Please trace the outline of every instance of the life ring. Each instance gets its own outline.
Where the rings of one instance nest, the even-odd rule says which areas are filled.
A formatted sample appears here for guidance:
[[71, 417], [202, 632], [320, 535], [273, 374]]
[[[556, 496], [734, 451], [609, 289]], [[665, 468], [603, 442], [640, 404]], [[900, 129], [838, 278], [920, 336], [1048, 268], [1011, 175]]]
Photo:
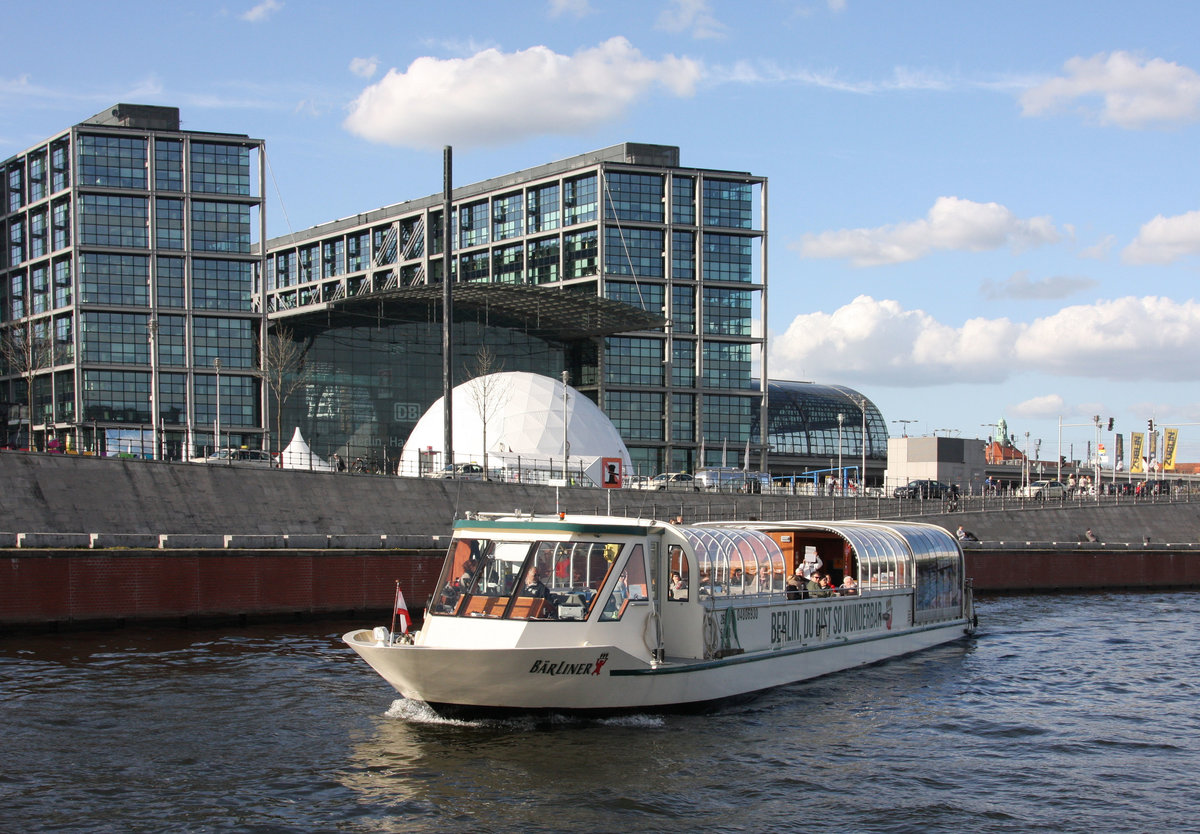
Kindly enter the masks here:
[[705, 653], [705, 658], [710, 658], [714, 656], [717, 651], [719, 644], [719, 629], [717, 623], [716, 616], [713, 611], [706, 611], [703, 629], [703, 634]]

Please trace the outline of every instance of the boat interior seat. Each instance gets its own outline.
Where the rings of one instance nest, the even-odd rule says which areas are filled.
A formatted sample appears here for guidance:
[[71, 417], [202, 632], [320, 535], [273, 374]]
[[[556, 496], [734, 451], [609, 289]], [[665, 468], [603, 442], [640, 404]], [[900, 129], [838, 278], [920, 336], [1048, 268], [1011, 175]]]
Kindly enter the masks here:
[[538, 597], [530, 597], [520, 596], [515, 599], [510, 615], [511, 619], [535, 619], [540, 617], [545, 606], [545, 599]]

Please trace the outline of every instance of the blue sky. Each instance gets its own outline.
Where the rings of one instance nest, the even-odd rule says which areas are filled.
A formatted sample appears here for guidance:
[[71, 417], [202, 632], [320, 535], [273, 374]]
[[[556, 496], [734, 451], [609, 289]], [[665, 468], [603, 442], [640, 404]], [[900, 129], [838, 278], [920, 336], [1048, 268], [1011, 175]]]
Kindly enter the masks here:
[[1200, 5], [1158, 2], [866, 2], [862, 0], [531, 0], [527, 2], [318, 2], [249, 0], [222, 4], [90, 3], [21, 4], [6, 11], [7, 44], [0, 60], [0, 157], [6, 157], [119, 101], [179, 106], [185, 128], [246, 133], [268, 141], [268, 230], [272, 236], [441, 190], [441, 146], [455, 146], [455, 181], [463, 184], [625, 141], [679, 145], [684, 165], [747, 171], [769, 177], [770, 377], [851, 385], [869, 396], [890, 420], [913, 420], [908, 433], [986, 437], [1001, 416], [1022, 444], [1042, 439], [1041, 457], [1054, 458], [1062, 419], [1064, 452], [1083, 457], [1093, 415], [1112, 416], [1120, 433], [1145, 431], [1147, 419], [1180, 429], [1179, 460], [1198, 461], [1200, 424], [1200, 310], [1194, 288], [1200, 260], [1200, 41]]

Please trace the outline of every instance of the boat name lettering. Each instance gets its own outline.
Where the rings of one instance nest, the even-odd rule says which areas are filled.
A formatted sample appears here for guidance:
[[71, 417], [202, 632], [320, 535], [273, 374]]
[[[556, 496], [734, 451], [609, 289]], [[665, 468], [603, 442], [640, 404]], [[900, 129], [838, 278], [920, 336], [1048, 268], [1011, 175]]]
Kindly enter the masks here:
[[771, 611], [771, 644], [777, 645], [810, 639], [819, 639], [840, 635], [872, 630], [884, 625], [890, 626], [890, 605], [881, 600], [865, 600], [842, 606]]
[[535, 660], [529, 671], [530, 674], [541, 674], [554, 676], [563, 675], [599, 675], [608, 658], [608, 653], [606, 652], [600, 655], [595, 662], [571, 663], [573, 662], [540, 659]]
[[757, 620], [759, 617], [759, 609], [755, 608], [746, 608], [744, 609], [735, 609], [735, 618], [740, 621], [747, 620]]

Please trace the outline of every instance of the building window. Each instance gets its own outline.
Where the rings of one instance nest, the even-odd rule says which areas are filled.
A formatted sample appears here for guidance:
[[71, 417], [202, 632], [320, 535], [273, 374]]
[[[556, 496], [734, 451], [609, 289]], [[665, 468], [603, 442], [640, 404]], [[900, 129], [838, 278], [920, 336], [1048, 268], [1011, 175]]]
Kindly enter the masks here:
[[523, 195], [519, 193], [493, 198], [492, 205], [493, 241], [497, 242], [519, 236], [523, 233]]
[[703, 292], [703, 317], [705, 333], [735, 336], [751, 336], [751, 303], [753, 295], [752, 291], [717, 288], [705, 288]]
[[730, 228], [751, 229], [753, 220], [752, 184], [710, 179], [705, 179], [703, 186], [704, 225]]
[[183, 152], [182, 141], [178, 140], [157, 139], [155, 143], [155, 188], [161, 191], [183, 192]]
[[597, 194], [597, 178], [594, 174], [563, 181], [563, 209], [564, 225], [570, 226], [582, 223], [595, 221], [598, 215]]
[[192, 305], [193, 309], [251, 311], [252, 267], [251, 262], [229, 261], [197, 258], [193, 260], [192, 275]]
[[663, 394], [651, 392], [609, 391], [605, 398], [605, 412], [623, 439], [635, 441], [660, 441], [664, 439], [663, 415]]
[[181, 308], [186, 307], [185, 272], [184, 258], [161, 256], [156, 259], [157, 285], [157, 303], [158, 307]]
[[523, 258], [524, 244], [519, 243], [511, 246], [493, 248], [493, 280], [498, 283], [519, 284], [523, 282], [524, 262]]
[[60, 308], [68, 306], [72, 303], [73, 287], [71, 269], [71, 261], [69, 257], [63, 257], [53, 261], [54, 301], [55, 308]]
[[703, 237], [704, 260], [703, 272], [705, 281], [723, 281], [745, 283], [751, 283], [753, 279], [752, 269], [753, 263], [753, 239], [744, 237], [707, 233]]
[[662, 386], [663, 382], [664, 343], [661, 339], [629, 337], [609, 337], [605, 343], [605, 383], [614, 385]]
[[695, 198], [695, 178], [677, 175], [672, 178], [672, 218], [674, 223], [679, 224], [694, 225], [696, 221]]
[[70, 200], [57, 200], [52, 207], [52, 218], [51, 243], [53, 252], [63, 249], [71, 245], [70, 218]]
[[349, 235], [346, 242], [347, 246], [347, 263], [346, 267], [348, 272], [360, 272], [367, 269], [368, 245], [369, 235], [365, 232]]
[[322, 246], [322, 277], [327, 278], [339, 276], [344, 273], [344, 261], [345, 247], [343, 239], [339, 238], [334, 240], [324, 242]]
[[49, 280], [49, 266], [46, 262], [32, 267], [29, 272], [30, 278], [32, 315], [50, 311], [51, 299]]
[[605, 196], [605, 220], [663, 223], [664, 219], [664, 179], [662, 175], [609, 172], [606, 176], [607, 192]]
[[147, 332], [148, 314], [105, 312], [83, 312], [80, 327], [82, 361], [90, 363], [124, 364], [149, 365], [149, 346]]
[[672, 235], [672, 250], [671, 254], [672, 266], [672, 278], [676, 280], [695, 280], [696, 274], [695, 233], [683, 231], [674, 231]]
[[184, 249], [184, 207], [182, 199], [175, 199], [157, 198], [155, 203], [156, 211], [156, 246], [163, 249], [180, 250]]
[[170, 425], [181, 425], [186, 422], [187, 408], [187, 378], [186, 374], [170, 373], [159, 374], [159, 393], [158, 404], [161, 422]]
[[149, 307], [148, 285], [149, 261], [147, 256], [86, 253], [80, 256], [80, 303]]
[[696, 346], [694, 341], [673, 341], [672, 349], [671, 384], [676, 387], [693, 388], [696, 384]]
[[17, 217], [10, 222], [9, 231], [9, 264], [14, 266], [22, 263], [26, 260], [25, 237], [25, 228], [23, 218]]
[[457, 281], [462, 282], [490, 282], [490, 257], [487, 251], [462, 254], [459, 259], [459, 271]]
[[528, 218], [527, 233], [532, 234], [553, 230], [559, 228], [559, 190], [557, 184], [550, 184], [530, 189], [527, 198], [527, 212]]
[[10, 165], [7, 173], [8, 209], [10, 213], [17, 211], [24, 205], [24, 169], [20, 162]]
[[664, 314], [664, 287], [660, 284], [640, 284], [632, 282], [606, 281], [605, 286], [605, 294], [607, 298], [619, 301], [654, 314]]
[[147, 139], [140, 137], [106, 136], [99, 135], [81, 135], [80, 139], [79, 178], [81, 185], [115, 188], [147, 189], [146, 163], [147, 151]]
[[671, 399], [671, 436], [672, 442], [679, 443], [695, 442], [696, 438], [695, 396], [688, 394], [672, 394]]
[[598, 235], [596, 230], [592, 229], [584, 232], [574, 233], [564, 235], [564, 279], [570, 279], [596, 275], [598, 262]]
[[88, 422], [96, 421], [134, 423], [150, 423], [149, 400], [151, 385], [151, 376], [149, 372], [118, 371], [85, 371], [83, 377], [83, 398], [84, 420]]
[[747, 344], [705, 341], [703, 345], [704, 362], [703, 367], [703, 383], [706, 388], [751, 388], [751, 345]]
[[416, 231], [416, 226], [410, 222], [401, 224], [399, 236], [395, 226], [391, 224], [373, 229], [371, 233], [371, 243], [373, 255], [373, 263], [378, 266], [396, 263], [399, 237], [405, 234], [411, 235]]
[[308, 283], [316, 279], [316, 273], [315, 268], [317, 257], [318, 248], [316, 244], [301, 247], [299, 251], [299, 283]]
[[691, 286], [673, 286], [672, 291], [672, 308], [669, 314], [674, 334], [694, 334], [696, 330], [696, 309], [695, 288]]
[[288, 287], [296, 284], [296, 267], [297, 259], [295, 251], [279, 252], [274, 258], [274, 264], [273, 283], [271, 289]]
[[156, 338], [159, 364], [167, 366], [182, 367], [186, 366], [186, 318], [182, 316], [166, 315], [157, 316], [158, 329]]
[[459, 244], [461, 248], [467, 248], [488, 243], [489, 230], [488, 211], [488, 202], [484, 200], [471, 204], [462, 206], [459, 211]]
[[146, 198], [83, 194], [80, 201], [80, 242], [85, 245], [148, 249], [148, 207]]
[[47, 196], [47, 184], [46, 155], [44, 150], [32, 154], [28, 157], [29, 163], [29, 202], [32, 203], [42, 199]]
[[255, 337], [255, 322], [246, 319], [205, 317], [194, 318], [194, 349], [193, 364], [198, 368], [212, 368], [214, 359], [220, 358], [227, 368], [250, 369], [256, 366]]
[[70, 183], [70, 154], [67, 140], [61, 140], [51, 145], [51, 188], [53, 194], [68, 187]]
[[17, 320], [25, 317], [25, 271], [18, 271], [11, 275], [8, 283], [10, 290], [9, 298], [10, 308], [9, 320]]
[[[225, 427], [259, 425], [258, 388], [254, 378], [222, 373], [220, 377], [220, 420], [224, 437]], [[195, 378], [195, 416], [197, 424], [212, 426], [216, 417], [216, 374], [197, 374]]]
[[194, 201], [192, 207], [192, 249], [203, 252], [249, 253], [251, 244], [250, 225], [250, 206], [235, 204], [201, 201]]
[[55, 335], [54, 340], [54, 360], [56, 364], [63, 364], [72, 362], [74, 358], [73, 317], [69, 314], [55, 317], [54, 322]]
[[55, 374], [54, 392], [55, 400], [55, 420], [61, 422], [73, 422], [75, 417], [75, 381], [73, 372], [68, 371]]
[[247, 147], [192, 141], [190, 165], [191, 173], [191, 187], [193, 191], [202, 193], [251, 195], [249, 152]]
[[660, 278], [664, 276], [664, 259], [663, 254], [664, 232], [658, 229], [624, 228], [613, 226], [605, 226], [606, 239], [605, 274]]
[[757, 415], [757, 398], [716, 395], [707, 395], [703, 401], [703, 433], [709, 452], [715, 447], [724, 443], [737, 443], [744, 444], [748, 438], [752, 422]]
[[44, 209], [29, 212], [29, 229], [30, 233], [29, 246], [29, 259], [44, 257], [49, 251], [47, 247], [48, 240], [47, 213]]
[[533, 284], [541, 284], [554, 282], [560, 280], [558, 271], [560, 252], [560, 243], [557, 237], [528, 242], [527, 268], [527, 282]]

